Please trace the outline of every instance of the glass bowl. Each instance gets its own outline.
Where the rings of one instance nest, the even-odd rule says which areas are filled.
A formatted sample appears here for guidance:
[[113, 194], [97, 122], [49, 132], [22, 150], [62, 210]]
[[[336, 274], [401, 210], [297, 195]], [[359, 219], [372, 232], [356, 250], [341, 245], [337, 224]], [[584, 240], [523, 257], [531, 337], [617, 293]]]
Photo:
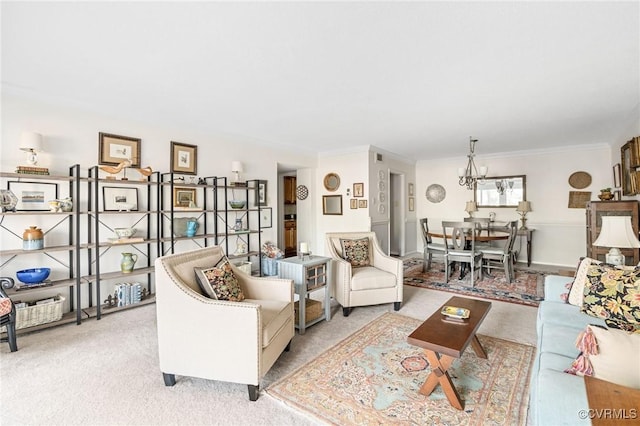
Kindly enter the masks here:
[[32, 268], [30, 269], [20, 270], [16, 272], [17, 279], [21, 282], [27, 284], [34, 284], [41, 283], [49, 277], [51, 270], [50, 268]]

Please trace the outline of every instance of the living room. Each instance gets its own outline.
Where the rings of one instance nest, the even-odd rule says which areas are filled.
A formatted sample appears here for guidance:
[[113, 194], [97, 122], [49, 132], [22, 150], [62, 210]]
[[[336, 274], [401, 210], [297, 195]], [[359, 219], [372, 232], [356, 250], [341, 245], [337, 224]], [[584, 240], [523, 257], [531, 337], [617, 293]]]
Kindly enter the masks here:
[[[200, 45], [200, 55], [182, 46], [174, 32], [187, 32], [190, 12], [173, 4], [117, 4], [2, 3], [2, 131], [0, 171], [12, 172], [26, 161], [18, 146], [22, 131], [37, 132], [44, 136], [37, 163], [55, 175], [69, 175], [69, 168], [78, 163], [83, 177], [99, 162], [99, 132], [141, 139], [140, 166], [164, 173], [171, 169], [171, 141], [197, 146], [197, 173], [189, 176], [233, 176], [232, 162], [242, 162], [241, 180], [266, 180], [266, 205], [272, 209], [273, 227], [262, 229], [261, 239], [281, 245], [281, 173], [296, 171], [297, 184], [308, 188], [308, 198], [297, 201], [298, 242], [306, 242], [312, 254], [325, 255], [325, 232], [376, 230], [387, 251], [394, 238], [399, 238], [402, 258], [423, 255], [418, 220], [425, 217], [438, 221], [468, 217], [465, 206], [475, 193], [460, 185], [457, 170], [468, 163], [469, 137], [477, 138], [475, 164], [489, 167], [488, 177], [526, 175], [526, 199], [532, 204], [526, 223], [533, 229], [532, 264], [572, 270], [586, 250], [585, 208], [568, 205], [573, 191], [590, 192], [589, 199], [596, 202], [600, 188], [617, 187], [612, 170], [621, 160], [620, 147], [640, 134], [638, 2], [601, 3], [581, 2], [537, 9], [533, 2], [507, 3], [485, 14], [482, 4], [454, 3], [432, 15], [421, 15], [432, 2], [415, 2], [415, 7], [345, 2], [335, 10], [320, 2], [292, 2], [281, 11], [274, 3], [217, 4], [210, 27], [218, 27], [218, 42]], [[437, 56], [433, 61], [453, 77], [436, 81], [419, 74], [428, 67], [406, 37], [401, 40], [412, 55], [378, 59], [376, 52], [392, 53], [384, 40], [399, 26], [435, 26], [438, 16], [451, 18], [450, 39], [478, 14], [475, 30], [486, 29], [508, 15], [505, 33], [479, 37], [487, 46], [474, 45]], [[390, 307], [359, 308], [348, 318], [337, 315], [330, 331], [310, 329], [303, 343], [293, 347], [306, 355], [348, 336]], [[535, 309], [515, 305], [493, 310], [489, 324], [499, 337], [535, 343]], [[174, 411], [195, 410], [224, 394], [218, 410], [232, 404], [234, 417], [255, 409], [244, 400], [244, 388], [230, 397], [224, 384], [197, 382], [198, 392], [209, 394], [191, 407], [175, 406]], [[25, 366], [46, 349], [37, 340], [64, 341], [67, 325], [24, 336], [26, 345], [13, 355], [3, 343], [2, 360], [18, 355]], [[390, 202], [380, 201], [380, 170], [388, 183], [393, 174], [400, 179], [401, 227], [390, 231]], [[425, 318], [446, 299], [409, 289], [406, 315]], [[275, 418], [235, 417], [238, 423], [305, 423], [298, 414], [279, 409]], [[491, 211], [499, 221], [520, 219], [514, 207], [481, 208], [474, 215], [486, 218]], [[342, 215], [322, 214], [325, 195], [341, 195]], [[21, 256], [2, 268], [3, 276], [34, 266], [33, 258]], [[109, 332], [105, 321], [86, 321], [76, 329], [79, 335]], [[154, 321], [153, 314], [135, 314], [136, 309], [122, 314], [123, 327], [135, 327], [136, 321]], [[255, 41], [285, 20], [293, 22], [287, 32], [262, 44]], [[43, 407], [35, 422], [65, 422], [55, 407]], [[126, 417], [74, 417], [74, 422], [127, 424]], [[350, 208], [354, 184], [362, 183], [367, 207]], [[590, 185], [578, 189], [568, 180], [576, 171], [589, 173]], [[427, 189], [437, 183], [447, 192], [440, 202], [427, 199]], [[115, 394], [128, 379], [118, 371], [108, 371], [115, 378], [108, 388]], [[325, 31], [340, 35], [324, 46], [322, 33], [309, 35], [319, 22]], [[132, 347], [154, 330], [146, 326], [126, 340]], [[527, 321], [526, 331], [500, 324], [497, 314], [512, 324], [520, 316]], [[330, 172], [341, 178], [336, 191], [326, 190], [325, 179]], [[300, 65], [287, 72], [267, 59], [276, 55], [279, 60]], [[548, 32], [570, 39], [551, 50]], [[379, 30], [355, 24], [369, 20], [390, 25]], [[7, 248], [15, 244], [15, 236], [3, 231], [0, 241]], [[349, 72], [349, 58], [357, 58], [361, 79]], [[213, 36], [203, 32], [200, 21], [189, 36], [199, 39]], [[262, 97], [272, 78], [281, 94]], [[180, 90], [197, 75], [199, 91]], [[42, 378], [43, 388], [58, 389], [66, 385]], [[92, 385], [99, 386], [110, 380], [97, 370]], [[16, 232], [41, 222], [22, 218]], [[11, 390], [2, 385], [2, 405], [11, 399]], [[346, 40], [354, 40], [341, 52], [328, 51]], [[78, 303], [88, 307], [90, 292], [84, 290]], [[270, 382], [289, 367], [275, 365]], [[106, 254], [105, 261], [119, 262], [120, 252]], [[177, 246], [178, 251], [197, 247], [185, 240]], [[90, 339], [92, 352], [105, 350], [97, 343]], [[274, 20], [258, 26], [264, 12]], [[80, 192], [80, 203], [88, 204], [87, 191]], [[109, 36], [112, 30], [137, 38]], [[526, 251], [520, 250], [518, 262], [526, 262]], [[81, 274], [90, 273], [83, 256]], [[621, 196], [621, 200], [639, 200], [637, 195]], [[166, 74], [154, 74], [153, 69], [170, 69]], [[100, 85], [110, 88], [100, 98]], [[378, 70], [367, 78], [366, 67]], [[258, 35], [245, 32], [253, 24]], [[95, 412], [117, 409], [106, 405]], [[188, 64], [191, 74], [176, 64]], [[309, 73], [304, 91], [299, 85]], [[166, 28], [164, 35], [151, 29]], [[297, 84], [282, 84], [289, 78]], [[206, 101], [220, 97], [220, 103]]]

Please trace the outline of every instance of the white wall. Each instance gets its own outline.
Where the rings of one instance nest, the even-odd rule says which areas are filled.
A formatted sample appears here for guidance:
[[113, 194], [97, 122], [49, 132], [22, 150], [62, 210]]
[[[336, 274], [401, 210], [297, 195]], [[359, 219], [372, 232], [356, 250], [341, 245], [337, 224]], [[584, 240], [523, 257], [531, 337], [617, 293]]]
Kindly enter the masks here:
[[[241, 175], [241, 179], [266, 179], [268, 183], [267, 203], [273, 208], [274, 227], [265, 229], [261, 239], [277, 242], [277, 228], [275, 222], [279, 216], [277, 198], [277, 162], [297, 164], [302, 167], [315, 168], [316, 158], [281, 149], [223, 135], [203, 135], [185, 128], [179, 129], [166, 122], [160, 126], [131, 121], [121, 117], [108, 116], [78, 105], [71, 105], [61, 100], [38, 99], [2, 91], [0, 158], [0, 169], [4, 172], [14, 172], [16, 165], [24, 164], [25, 154], [17, 148], [21, 131], [34, 131], [44, 135], [44, 151], [40, 153], [38, 165], [49, 168], [53, 175], [68, 175], [70, 166], [80, 163], [82, 176], [87, 176], [87, 170], [98, 163], [98, 132], [104, 132], [133, 137], [141, 138], [141, 166], [151, 166], [155, 171], [169, 172], [170, 142], [177, 141], [198, 146], [198, 161], [197, 170], [198, 176], [231, 176], [231, 161], [236, 160], [242, 161], [245, 172]], [[13, 271], [30, 267], [51, 266], [53, 279], [63, 278], [66, 270], [43, 255], [30, 254], [16, 257], [2, 269], [3, 274], [16, 276]], [[26, 226], [35, 225], [47, 230], [52, 227], [52, 217], [41, 217], [30, 215], [5, 218], [4, 225], [16, 220], [14, 232], [20, 236]], [[66, 226], [53, 229], [44, 237], [47, 245], [66, 244], [67, 234]], [[113, 249], [104, 256], [104, 270], [118, 269], [121, 250]], [[3, 230], [0, 236], [0, 249], [16, 248], [17, 236]], [[177, 246], [180, 250], [198, 248], [193, 242], [180, 242]], [[111, 226], [130, 226], [126, 218], [117, 217]], [[81, 209], [86, 212], [86, 186], [82, 186]], [[86, 274], [86, 252], [81, 253], [82, 274]], [[86, 218], [83, 217], [81, 241], [86, 241]], [[59, 184], [60, 196], [66, 196], [66, 185]], [[87, 306], [87, 287], [83, 291], [83, 306]], [[101, 293], [106, 297], [109, 288], [105, 285]], [[66, 253], [61, 252], [60, 258], [65, 261]], [[2, 182], [3, 189], [7, 183]]]
[[[488, 157], [477, 156], [475, 164], [489, 166], [489, 176], [526, 175], [527, 198], [531, 203], [533, 211], [527, 215], [527, 226], [534, 229], [533, 240], [533, 262], [573, 267], [580, 256], [586, 255], [585, 209], [568, 208], [569, 191], [574, 190], [568, 183], [569, 176], [576, 171], [587, 171], [592, 177], [592, 184], [581, 191], [592, 191], [592, 200], [596, 200], [600, 188], [612, 186], [611, 149], [608, 145], [575, 147], [549, 152], [538, 152], [514, 153]], [[466, 201], [473, 200], [473, 193], [458, 184], [457, 168], [466, 166], [467, 157], [418, 162], [416, 166], [417, 196], [416, 201], [416, 216], [430, 218], [430, 228], [438, 228], [443, 219], [461, 219], [467, 215], [464, 209]], [[476, 217], [488, 217], [490, 211], [496, 212], [496, 220], [512, 220], [520, 219], [514, 208], [481, 208]], [[446, 190], [446, 198], [440, 203], [432, 203], [425, 198], [426, 187], [434, 183], [442, 185]], [[477, 151], [481, 151], [481, 145], [477, 145]], [[519, 259], [524, 260], [524, 252]]]

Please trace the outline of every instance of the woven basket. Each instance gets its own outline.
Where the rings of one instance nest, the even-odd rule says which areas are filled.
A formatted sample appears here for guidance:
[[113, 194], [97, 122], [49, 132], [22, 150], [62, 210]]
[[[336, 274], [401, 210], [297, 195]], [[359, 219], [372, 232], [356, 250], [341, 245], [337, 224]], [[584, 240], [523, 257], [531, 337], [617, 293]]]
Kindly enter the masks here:
[[20, 329], [25, 328], [60, 320], [62, 317], [62, 308], [65, 298], [60, 295], [54, 296], [54, 302], [38, 305], [28, 306], [28, 307], [16, 309], [16, 329]]
[[[322, 315], [322, 302], [311, 299], [306, 299], [305, 308], [305, 324], [318, 318]], [[295, 324], [299, 326], [299, 301], [295, 301], [294, 306]]]

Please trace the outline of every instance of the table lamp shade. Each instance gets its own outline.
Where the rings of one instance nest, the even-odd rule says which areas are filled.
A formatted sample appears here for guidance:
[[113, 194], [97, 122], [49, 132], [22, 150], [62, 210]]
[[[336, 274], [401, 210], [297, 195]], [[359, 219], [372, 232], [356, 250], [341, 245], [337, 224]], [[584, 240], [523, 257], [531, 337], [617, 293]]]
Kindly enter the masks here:
[[467, 201], [466, 204], [465, 211], [469, 213], [473, 212], [478, 211], [476, 202], [472, 201]]
[[516, 210], [518, 212], [526, 213], [527, 212], [531, 212], [531, 205], [529, 201], [520, 201]]
[[631, 216], [603, 216], [600, 234], [593, 244], [595, 246], [621, 248], [640, 248], [640, 242], [634, 232], [631, 222]]
[[232, 163], [231, 168], [232, 172], [238, 172], [236, 173], [243, 172], [243, 166], [241, 162], [239, 161], [232, 161]]

